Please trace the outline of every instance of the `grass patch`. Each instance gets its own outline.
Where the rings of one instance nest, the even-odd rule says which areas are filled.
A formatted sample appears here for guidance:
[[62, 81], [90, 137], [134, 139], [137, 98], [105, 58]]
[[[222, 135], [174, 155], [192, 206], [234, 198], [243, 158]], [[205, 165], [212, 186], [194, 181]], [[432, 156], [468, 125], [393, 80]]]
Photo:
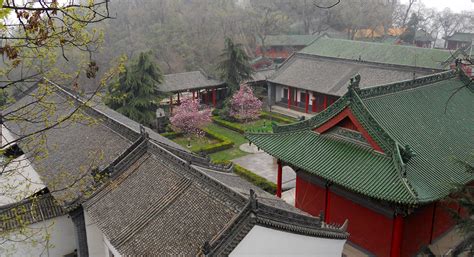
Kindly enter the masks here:
[[198, 152], [205, 147], [211, 146], [211, 145], [219, 143], [220, 141], [216, 139], [205, 136], [206, 137], [195, 137], [191, 139], [191, 146], [190, 148], [186, 147], [188, 146], [188, 138], [186, 137], [180, 136], [175, 138], [172, 140], [185, 148], [187, 148], [191, 151], [196, 152]]
[[240, 145], [248, 142], [248, 140], [241, 134], [232, 130], [225, 128], [214, 123], [212, 123], [207, 127], [207, 131], [208, 130], [226, 137], [233, 142], [234, 142], [234, 146], [232, 148], [222, 151], [217, 152], [209, 155], [213, 161], [227, 161], [247, 155], [248, 153], [241, 151], [239, 148]]

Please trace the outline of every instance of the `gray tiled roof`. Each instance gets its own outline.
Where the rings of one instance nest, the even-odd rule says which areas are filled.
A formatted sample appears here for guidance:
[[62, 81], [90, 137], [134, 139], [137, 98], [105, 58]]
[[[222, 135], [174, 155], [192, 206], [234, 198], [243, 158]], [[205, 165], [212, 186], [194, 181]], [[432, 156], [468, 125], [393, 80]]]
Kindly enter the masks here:
[[163, 92], [175, 92], [186, 91], [192, 89], [201, 89], [215, 87], [220, 86], [224, 84], [224, 82], [210, 78], [204, 74], [200, 71], [191, 71], [193, 72], [188, 72], [172, 74], [168, 74], [164, 76], [164, 82], [158, 86], [159, 90]]
[[[341, 60], [314, 56], [298, 53], [294, 55], [281, 67], [277, 71], [269, 80], [270, 82], [309, 90], [330, 95], [341, 96], [346, 92], [349, 79], [358, 73], [362, 76], [361, 88], [365, 88], [377, 85], [403, 80], [412, 79], [414, 71], [409, 69], [402, 69], [388, 66], [376, 65], [353, 61]], [[422, 70], [416, 70], [416, 77], [426, 75], [428, 71]]]
[[[197, 168], [158, 145], [146, 140], [147, 146], [140, 157], [123, 170], [117, 170], [108, 181], [83, 204], [88, 213], [116, 249], [123, 255], [168, 255], [177, 256], [198, 254], [203, 246], [214, 239], [228, 236], [228, 233], [221, 234], [223, 230], [228, 228], [239, 219], [247, 219], [250, 215], [244, 214], [249, 202], [249, 194], [242, 191], [254, 187], [233, 174], [228, 174], [201, 167]], [[347, 238], [347, 233], [338, 228], [323, 228], [318, 218], [310, 217], [257, 188], [258, 199], [262, 207], [267, 206], [285, 217], [297, 217], [313, 225], [308, 228], [321, 234], [310, 235], [342, 239]], [[273, 218], [285, 225], [286, 219], [280, 216]]]
[[[70, 119], [53, 128], [26, 138], [20, 141], [19, 145], [26, 154], [35, 169], [50, 190], [57, 201], [63, 204], [74, 201], [91, 184], [93, 180], [90, 174], [94, 167], [106, 166], [132, 144], [140, 134], [139, 124], [101, 104], [91, 100], [87, 105], [82, 105], [77, 112], [77, 119]], [[56, 121], [76, 110], [83, 100], [78, 100], [72, 95], [58, 86], [50, 84], [47, 91], [34, 88], [30, 92], [4, 111], [5, 119], [5, 127], [18, 137], [40, 130], [48, 126], [48, 122]], [[152, 139], [182, 149], [182, 147], [161, 136], [147, 128], [147, 131]], [[44, 111], [50, 110], [42, 107], [46, 101], [55, 105], [55, 111], [44, 117]], [[36, 102], [40, 97], [44, 97], [40, 103]], [[48, 150], [44, 154], [41, 148]], [[11, 113], [14, 109], [19, 111]], [[21, 119], [28, 119], [28, 122]]]

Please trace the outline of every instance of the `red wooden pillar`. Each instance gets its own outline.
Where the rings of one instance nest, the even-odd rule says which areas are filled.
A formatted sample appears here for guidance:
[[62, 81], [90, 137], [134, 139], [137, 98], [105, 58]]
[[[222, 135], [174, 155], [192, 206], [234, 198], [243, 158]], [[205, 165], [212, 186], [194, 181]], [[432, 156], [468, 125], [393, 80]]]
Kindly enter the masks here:
[[325, 206], [324, 217], [324, 221], [325, 223], [329, 223], [330, 221], [330, 186], [328, 185], [326, 186], [325, 197]]
[[312, 112], [316, 112], [316, 97], [314, 92], [312, 92]]
[[432, 244], [434, 231], [434, 228], [436, 216], [437, 203], [436, 201], [433, 205], [433, 209], [432, 216], [431, 225], [430, 236], [429, 243]]
[[282, 192], [282, 163], [279, 159], [277, 162], [278, 167], [277, 180], [277, 187], [276, 196], [280, 198], [281, 198]]
[[212, 89], [212, 99], [213, 107], [216, 107], [216, 89], [214, 89], [216, 88]]
[[305, 101], [305, 112], [308, 113], [309, 109], [309, 92], [310, 91], [306, 90]]
[[291, 102], [292, 96], [291, 91], [291, 87], [288, 87], [288, 109], [292, 108], [291, 107]]
[[205, 104], [209, 104], [209, 92], [207, 89], [205, 92]]
[[327, 97], [325, 94], [323, 102], [323, 110], [327, 108]]
[[173, 105], [173, 97], [171, 94], [169, 103], [170, 115], [172, 113]]
[[177, 98], [177, 103], [179, 106], [180, 102], [180, 94], [178, 91]]
[[400, 214], [396, 214], [393, 221], [392, 238], [391, 242], [391, 246], [390, 257], [400, 257], [401, 255], [401, 250], [403, 235], [403, 218]]

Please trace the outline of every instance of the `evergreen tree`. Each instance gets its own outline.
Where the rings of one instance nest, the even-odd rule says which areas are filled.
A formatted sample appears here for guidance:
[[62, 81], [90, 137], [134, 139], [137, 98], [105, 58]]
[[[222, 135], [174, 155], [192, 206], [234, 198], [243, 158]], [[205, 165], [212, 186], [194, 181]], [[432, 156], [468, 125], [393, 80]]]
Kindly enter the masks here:
[[158, 104], [163, 95], [158, 89], [158, 85], [162, 83], [163, 79], [161, 71], [152, 61], [149, 54], [145, 53], [141, 53], [137, 62], [127, 67], [124, 72], [120, 74], [118, 81], [108, 86], [108, 93], [105, 100], [106, 104], [113, 109], [138, 122], [145, 125], [150, 125], [155, 118], [155, 115]]
[[408, 21], [406, 29], [405, 31], [400, 37], [404, 42], [414, 44], [416, 32], [418, 28], [418, 25], [420, 21], [420, 17], [419, 17], [414, 13], [413, 13], [410, 18], [409, 23]]
[[225, 40], [225, 48], [220, 56], [222, 60], [219, 64], [218, 69], [221, 78], [227, 85], [229, 89], [227, 92], [229, 96], [239, 89], [239, 85], [244, 81], [252, 78], [252, 69], [249, 63], [250, 59], [245, 52], [241, 44], [235, 44], [228, 36]]

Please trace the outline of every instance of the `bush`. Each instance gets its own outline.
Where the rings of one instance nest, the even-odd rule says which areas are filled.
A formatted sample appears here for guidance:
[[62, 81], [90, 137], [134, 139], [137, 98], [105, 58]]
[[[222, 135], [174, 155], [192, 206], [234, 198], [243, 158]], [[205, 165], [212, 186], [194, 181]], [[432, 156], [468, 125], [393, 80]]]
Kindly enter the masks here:
[[[238, 175], [242, 178], [248, 181], [254, 185], [273, 195], [276, 193], [277, 185], [258, 175], [246, 169], [239, 165], [234, 163], [234, 173]], [[219, 162], [215, 162], [213, 163], [220, 164], [227, 164], [231, 162], [229, 161], [221, 161]]]
[[245, 131], [244, 127], [237, 123], [231, 122], [223, 119], [219, 117], [212, 117], [213, 122], [221, 126], [237, 132], [242, 134], [246, 132]]
[[234, 142], [229, 139], [226, 137], [216, 133], [208, 129], [203, 129], [206, 134], [206, 135], [212, 138], [219, 140], [221, 142], [204, 147], [199, 150], [199, 151], [206, 154], [210, 154], [213, 153], [232, 148], [234, 146]]
[[172, 140], [173, 139], [174, 139], [183, 135], [182, 133], [178, 132], [164, 132], [166, 133], [162, 133], [161, 136], [165, 137]]
[[260, 117], [266, 119], [272, 120], [279, 123], [283, 123], [288, 124], [292, 123], [297, 122], [297, 120], [293, 118], [289, 117], [279, 114], [263, 111]]

